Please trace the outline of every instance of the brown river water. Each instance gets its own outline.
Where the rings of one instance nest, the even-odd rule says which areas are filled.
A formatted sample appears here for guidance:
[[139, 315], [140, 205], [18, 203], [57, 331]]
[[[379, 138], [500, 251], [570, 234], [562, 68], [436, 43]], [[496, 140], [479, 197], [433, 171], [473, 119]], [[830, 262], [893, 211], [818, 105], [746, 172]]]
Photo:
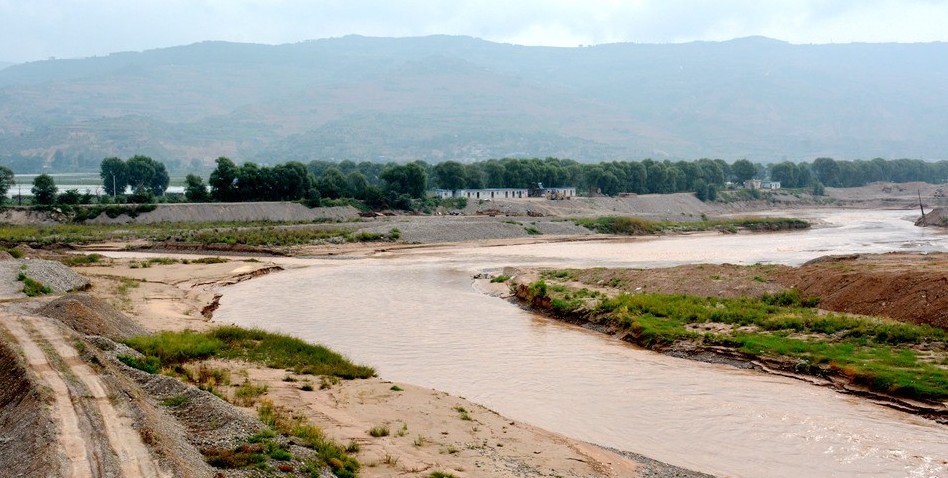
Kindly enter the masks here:
[[793, 212], [795, 216], [820, 220], [820, 226], [807, 231], [777, 234], [699, 235], [646, 239], [570, 242], [494, 247], [462, 245], [356, 258], [286, 260], [287, 264], [304, 266], [227, 287], [214, 321], [286, 332], [337, 349], [355, 360], [374, 366], [381, 377], [446, 391], [483, 404], [503, 414], [581, 440], [638, 453], [676, 465], [723, 476], [811, 477], [816, 476], [948, 476], [948, 427], [797, 380], [670, 357], [640, 349], [607, 336], [553, 321], [476, 290], [472, 275], [511, 266], [593, 267], [650, 267], [702, 262], [750, 264], [762, 261], [795, 265], [825, 254], [900, 251], [948, 251], [948, 235], [912, 226], [907, 211], [845, 211]]

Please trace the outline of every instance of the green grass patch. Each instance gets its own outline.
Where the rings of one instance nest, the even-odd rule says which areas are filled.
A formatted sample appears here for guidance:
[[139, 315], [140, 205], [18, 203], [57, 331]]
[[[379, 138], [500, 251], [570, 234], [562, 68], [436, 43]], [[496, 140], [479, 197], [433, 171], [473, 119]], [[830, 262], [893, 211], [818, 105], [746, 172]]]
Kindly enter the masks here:
[[493, 283], [502, 283], [506, 282], [511, 279], [511, 276], [502, 274], [492, 278], [490, 282]]
[[[57, 244], [85, 244], [97, 242], [143, 240], [155, 242], [175, 242], [208, 244], [239, 244], [251, 246], [283, 246], [298, 245], [330, 240], [353, 242], [357, 240], [352, 229], [297, 222], [198, 222], [194, 223], [124, 224], [65, 224], [43, 225], [0, 225], [0, 243], [7, 245], [25, 243], [35, 247]], [[401, 234], [393, 231], [380, 236], [388, 241]]]
[[52, 292], [51, 288], [29, 277], [23, 271], [19, 271], [17, 276], [17, 280], [23, 282], [22, 292], [29, 297], [34, 297], [49, 294]]
[[81, 255], [74, 255], [59, 259], [63, 264], [69, 266], [84, 266], [100, 263], [105, 256], [95, 253], [91, 254]]
[[182, 394], [180, 394], [162, 401], [161, 400], [160, 405], [168, 407], [175, 407], [180, 406], [186, 404], [189, 400], [187, 396]]
[[129, 355], [118, 355], [117, 359], [123, 363], [133, 368], [150, 373], [156, 373], [159, 371], [161, 364], [157, 357], [149, 356], [139, 358]]
[[371, 367], [354, 364], [341, 355], [319, 345], [310, 344], [300, 339], [255, 329], [245, 329], [233, 326], [225, 326], [201, 333], [192, 331], [174, 332], [165, 332], [128, 339], [125, 343], [145, 355], [157, 358], [162, 366], [169, 367], [187, 362], [214, 357], [243, 360], [263, 364], [272, 368], [290, 369], [299, 374], [323, 375], [348, 379], [372, 377], [375, 372]]
[[804, 229], [811, 227], [808, 222], [793, 218], [778, 218], [764, 217], [692, 221], [652, 221], [636, 217], [616, 216], [603, 216], [605, 217], [574, 219], [576, 224], [599, 233], [621, 235], [646, 235], [667, 232], [689, 232], [711, 230], [718, 230], [724, 232], [736, 232], [738, 228], [754, 231], [770, 231]]

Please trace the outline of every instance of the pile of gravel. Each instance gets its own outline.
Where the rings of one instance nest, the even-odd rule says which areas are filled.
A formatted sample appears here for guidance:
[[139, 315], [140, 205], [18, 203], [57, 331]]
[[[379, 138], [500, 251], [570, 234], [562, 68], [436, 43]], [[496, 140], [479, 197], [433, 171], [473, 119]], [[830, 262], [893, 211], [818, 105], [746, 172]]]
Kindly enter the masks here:
[[344, 220], [358, 217], [358, 210], [350, 206], [310, 208], [294, 202], [249, 202], [245, 203], [199, 203], [177, 204], [159, 204], [153, 211], [140, 214], [133, 218], [124, 213], [112, 219], [103, 213], [86, 223], [105, 224], [144, 223], [213, 222], [270, 221], [287, 221]]
[[16, 279], [21, 272], [28, 277], [51, 289], [55, 294], [87, 289], [90, 285], [89, 280], [59, 262], [39, 259], [0, 260], [0, 298], [7, 298], [22, 297], [22, 283]]

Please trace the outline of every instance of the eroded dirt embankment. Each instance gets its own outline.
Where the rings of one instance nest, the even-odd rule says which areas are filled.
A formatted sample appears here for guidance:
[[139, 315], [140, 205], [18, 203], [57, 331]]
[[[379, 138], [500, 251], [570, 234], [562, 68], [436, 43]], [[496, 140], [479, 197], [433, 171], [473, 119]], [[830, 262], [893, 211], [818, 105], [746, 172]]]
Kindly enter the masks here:
[[922, 254], [900, 253], [877, 255], [858, 255], [817, 259], [798, 268], [786, 268], [775, 271], [774, 276], [777, 282], [787, 288], [795, 287], [805, 295], [819, 297], [819, 308], [833, 311], [886, 317], [905, 322], [930, 325], [948, 330], [948, 254], [938, 253]]

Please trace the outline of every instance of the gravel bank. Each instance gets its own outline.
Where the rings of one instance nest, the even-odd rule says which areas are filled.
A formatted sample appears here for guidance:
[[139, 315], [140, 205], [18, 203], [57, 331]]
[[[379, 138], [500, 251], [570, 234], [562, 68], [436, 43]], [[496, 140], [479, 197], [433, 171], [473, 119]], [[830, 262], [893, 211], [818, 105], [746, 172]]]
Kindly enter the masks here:
[[308, 208], [296, 202], [253, 202], [251, 203], [216, 203], [158, 204], [155, 210], [132, 218], [124, 214], [111, 218], [104, 214], [86, 222], [94, 224], [154, 223], [169, 222], [231, 222], [254, 221], [276, 221], [283, 222], [298, 221], [303, 222], [328, 219], [333, 220], [343, 220], [358, 217], [358, 210], [349, 206], [340, 207]]
[[682, 468], [652, 459], [642, 455], [612, 448], [602, 447], [610, 451], [638, 462], [641, 466], [638, 471], [640, 478], [714, 478], [714, 475], [699, 472]]

